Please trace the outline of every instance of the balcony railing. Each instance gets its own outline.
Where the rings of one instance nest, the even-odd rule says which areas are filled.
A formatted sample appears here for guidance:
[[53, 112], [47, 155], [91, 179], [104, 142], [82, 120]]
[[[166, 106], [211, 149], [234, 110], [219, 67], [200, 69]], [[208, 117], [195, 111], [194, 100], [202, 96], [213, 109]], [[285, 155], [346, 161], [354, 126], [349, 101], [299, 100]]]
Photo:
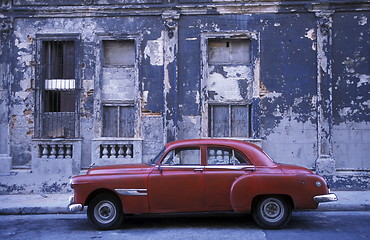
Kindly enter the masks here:
[[39, 147], [40, 158], [72, 158], [73, 156], [73, 145], [71, 144], [40, 144]]
[[103, 158], [133, 158], [133, 151], [134, 145], [132, 144], [101, 144], [100, 147], [100, 157]]
[[91, 163], [95, 163], [96, 166], [103, 165], [125, 164], [136, 163], [142, 163], [142, 139], [134, 139], [112, 138], [98, 138], [92, 140], [92, 152]]

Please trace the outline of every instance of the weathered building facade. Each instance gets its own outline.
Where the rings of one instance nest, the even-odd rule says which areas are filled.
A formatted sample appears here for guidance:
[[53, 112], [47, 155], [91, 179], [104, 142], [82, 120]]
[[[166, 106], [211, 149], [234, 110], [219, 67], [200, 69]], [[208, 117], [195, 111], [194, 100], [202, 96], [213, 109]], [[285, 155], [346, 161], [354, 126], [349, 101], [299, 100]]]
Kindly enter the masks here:
[[144, 162], [155, 156], [166, 142], [179, 139], [221, 137], [241, 139], [259, 144], [275, 161], [302, 165], [325, 175], [335, 189], [370, 189], [370, 1], [328, 0], [315, 1], [231, 0], [1, 0], [0, 7], [0, 193], [66, 192], [68, 179], [86, 169], [93, 163], [97, 165]]

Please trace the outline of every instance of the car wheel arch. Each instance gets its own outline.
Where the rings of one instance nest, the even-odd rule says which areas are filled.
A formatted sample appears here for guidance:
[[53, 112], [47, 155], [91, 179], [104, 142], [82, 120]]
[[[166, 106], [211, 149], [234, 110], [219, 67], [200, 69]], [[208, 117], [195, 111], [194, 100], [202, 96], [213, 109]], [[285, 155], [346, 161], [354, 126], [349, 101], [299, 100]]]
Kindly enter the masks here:
[[285, 199], [290, 205], [293, 210], [295, 208], [295, 204], [293, 199], [289, 194], [276, 192], [275, 193], [263, 192], [258, 186], [266, 185], [266, 183], [261, 176], [253, 175], [245, 175], [245, 176], [238, 178], [233, 184], [231, 188], [231, 193], [230, 198], [232, 206], [235, 212], [251, 212], [253, 208], [255, 203], [260, 199], [269, 196], [281, 197]]
[[286, 194], [261, 194], [254, 196], [252, 201], [251, 204], [251, 209], [253, 209], [259, 201], [260, 200], [267, 197], [277, 197], [285, 199], [290, 205], [292, 209], [295, 209], [295, 205], [293, 200], [292, 197]]
[[93, 198], [101, 194], [107, 194], [115, 196], [116, 198], [120, 200], [123, 209], [123, 206], [122, 201], [116, 192], [112, 190], [104, 188], [100, 188], [95, 190], [89, 194], [85, 201], [85, 206], [88, 206]]

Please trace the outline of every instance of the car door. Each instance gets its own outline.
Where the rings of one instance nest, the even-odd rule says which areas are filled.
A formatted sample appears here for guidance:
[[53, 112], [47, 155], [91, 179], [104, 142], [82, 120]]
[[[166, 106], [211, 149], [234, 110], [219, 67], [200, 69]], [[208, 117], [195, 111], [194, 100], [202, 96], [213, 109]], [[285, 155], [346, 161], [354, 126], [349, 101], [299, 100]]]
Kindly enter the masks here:
[[222, 146], [207, 146], [207, 164], [204, 170], [206, 191], [205, 192], [206, 207], [208, 211], [222, 211], [233, 210], [230, 201], [230, 197], [231, 187], [234, 181], [239, 177], [246, 174], [250, 174], [250, 171], [254, 169], [246, 157], [241, 153], [235, 149]]
[[201, 164], [201, 151], [200, 147], [189, 147], [187, 148], [177, 148], [168, 152], [160, 164], [156, 166], [150, 174], [148, 180], [148, 193], [151, 212], [179, 212], [204, 211], [204, 176], [203, 172], [204, 168]]

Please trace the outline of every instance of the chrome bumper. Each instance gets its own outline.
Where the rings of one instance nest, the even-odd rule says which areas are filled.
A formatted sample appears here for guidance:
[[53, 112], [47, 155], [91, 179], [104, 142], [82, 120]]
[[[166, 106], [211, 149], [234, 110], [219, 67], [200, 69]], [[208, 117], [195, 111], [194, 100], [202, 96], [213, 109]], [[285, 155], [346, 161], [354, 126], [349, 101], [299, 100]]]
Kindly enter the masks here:
[[75, 204], [74, 201], [74, 197], [72, 196], [69, 197], [69, 201], [68, 210], [71, 212], [75, 212], [84, 210], [83, 209], [83, 205], [81, 204]]
[[314, 197], [313, 199], [316, 203], [320, 203], [327, 202], [337, 201], [338, 199], [335, 193], [329, 193], [331, 194], [319, 195]]

